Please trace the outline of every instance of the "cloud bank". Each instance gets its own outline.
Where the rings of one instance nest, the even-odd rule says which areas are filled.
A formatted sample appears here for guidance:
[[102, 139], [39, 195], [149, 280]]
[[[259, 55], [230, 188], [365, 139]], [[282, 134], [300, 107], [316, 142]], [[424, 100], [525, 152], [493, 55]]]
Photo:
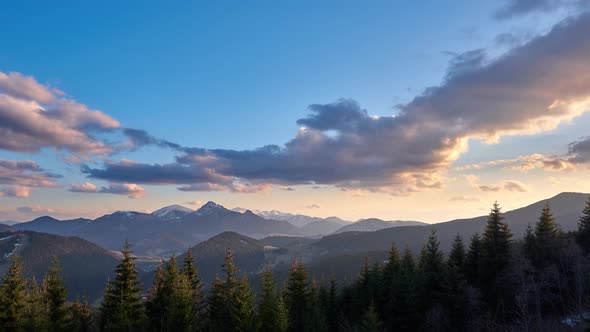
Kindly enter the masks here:
[[142, 198], [146, 196], [146, 192], [144, 188], [136, 184], [128, 183], [113, 183], [108, 186], [100, 188], [89, 182], [81, 184], [72, 184], [69, 189], [70, 192], [83, 193], [102, 193], [122, 195], [128, 196], [129, 198], [136, 199]]
[[[287, 186], [300, 184], [329, 185], [350, 189], [358, 188], [370, 191], [404, 195], [421, 190], [442, 188], [445, 174], [467, 148], [469, 140], [480, 140], [492, 144], [509, 135], [528, 135], [555, 129], [559, 124], [570, 121], [590, 109], [590, 38], [590, 14], [564, 20], [545, 35], [534, 38], [495, 59], [488, 59], [484, 50], [472, 51], [454, 58], [442, 83], [426, 90], [407, 104], [399, 105], [398, 115], [376, 117], [370, 114], [352, 99], [341, 99], [333, 103], [311, 105], [307, 116], [296, 121], [302, 127], [296, 136], [284, 145], [268, 145], [254, 150], [240, 150], [191, 148], [151, 137], [145, 131], [127, 134], [135, 145], [157, 145], [174, 149], [180, 153], [173, 164], [157, 164], [110, 162], [99, 168], [84, 166], [82, 170], [91, 178], [120, 182], [124, 181], [141, 184], [174, 184], [187, 191], [216, 190], [255, 192], [273, 185]], [[502, 190], [520, 191], [521, 185], [501, 184]]]
[[74, 100], [63, 97], [63, 93], [39, 83], [32, 77], [23, 75], [19, 73], [6, 73], [0, 72], [0, 149], [19, 152], [37, 152], [44, 148], [51, 148], [64, 151], [80, 156], [105, 155], [112, 151], [111, 147], [93, 137], [91, 133], [117, 128], [121, 125], [114, 119], [99, 111], [92, 110]]

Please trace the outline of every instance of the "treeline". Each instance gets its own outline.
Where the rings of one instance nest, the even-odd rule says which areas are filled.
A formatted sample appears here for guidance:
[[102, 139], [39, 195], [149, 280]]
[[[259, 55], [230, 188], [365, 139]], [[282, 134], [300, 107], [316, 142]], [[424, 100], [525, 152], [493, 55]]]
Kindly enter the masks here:
[[366, 258], [357, 279], [338, 288], [334, 278], [317, 280], [310, 277], [303, 263], [297, 260], [292, 261], [286, 282], [279, 287], [269, 266], [262, 273], [261, 291], [255, 292], [249, 280], [234, 265], [232, 253], [229, 249], [220, 274], [205, 292], [193, 257], [189, 249], [181, 263], [172, 258], [157, 267], [150, 290], [144, 292], [139, 281], [134, 258], [127, 244], [113, 280], [107, 282], [104, 297], [100, 305], [95, 308], [82, 299], [68, 304], [58, 261], [54, 261], [46, 276], [40, 283], [22, 278], [22, 265], [18, 257], [14, 257], [0, 285], [0, 331], [298, 331], [554, 331], [567, 330], [561, 319], [587, 312], [590, 295], [590, 199], [584, 209], [576, 232], [564, 233], [556, 223], [548, 205], [543, 208], [536, 223], [529, 226], [523, 240], [514, 240], [497, 203], [493, 206], [482, 234], [474, 234], [466, 244], [458, 234], [447, 257], [441, 250], [434, 228], [417, 258], [407, 248], [400, 253], [394, 244], [386, 261], [370, 263]]

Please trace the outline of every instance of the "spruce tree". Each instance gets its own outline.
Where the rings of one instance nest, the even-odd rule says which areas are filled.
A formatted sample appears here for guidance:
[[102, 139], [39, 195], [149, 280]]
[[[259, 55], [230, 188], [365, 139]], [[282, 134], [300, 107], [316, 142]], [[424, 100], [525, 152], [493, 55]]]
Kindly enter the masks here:
[[35, 277], [33, 276], [28, 286], [28, 291], [26, 297], [26, 310], [24, 319], [25, 323], [24, 329], [28, 331], [49, 331], [49, 324], [47, 304], [45, 300], [45, 291], [43, 286], [38, 284]]
[[0, 286], [0, 330], [11, 331], [21, 330], [24, 324], [24, 319], [26, 303], [26, 280], [21, 276], [23, 268], [21, 258], [15, 255], [10, 259], [10, 264], [6, 273], [3, 277]]
[[164, 312], [164, 325], [167, 330], [172, 331], [190, 331], [194, 328], [195, 318], [196, 318], [194, 300], [192, 287], [192, 283], [185, 275], [180, 273], [175, 258], [171, 257], [165, 264], [165, 267], [161, 292], [163, 296]]
[[391, 311], [392, 323], [391, 330], [400, 331], [414, 331], [418, 329], [419, 323], [419, 309], [417, 285], [416, 274], [416, 269], [414, 259], [410, 250], [406, 248], [402, 257], [400, 264], [399, 278], [396, 284], [396, 297]]
[[76, 300], [71, 306], [70, 310], [71, 314], [70, 325], [69, 329], [72, 331], [83, 332], [88, 332], [93, 330], [92, 315], [93, 313], [92, 308], [88, 302], [88, 299], [85, 297], [81, 301], [78, 297]]
[[318, 332], [325, 331], [326, 327], [325, 318], [320, 304], [319, 297], [319, 288], [317, 282], [313, 279], [309, 288], [309, 296], [308, 307], [305, 313], [304, 322], [305, 320], [304, 326], [305, 324], [304, 331], [307, 332]]
[[462, 238], [458, 233], [453, 242], [450, 254], [448, 260], [448, 267], [461, 275], [465, 274], [464, 273], [465, 263], [465, 249]]
[[548, 203], [543, 208], [538, 221], [535, 226], [535, 248], [533, 257], [534, 257], [533, 263], [538, 268], [542, 268], [558, 259], [559, 249], [559, 240], [561, 231], [556, 223]]
[[582, 215], [579, 219], [578, 226], [576, 234], [576, 241], [586, 254], [590, 252], [590, 197], [589, 197], [583, 210]]
[[282, 332], [286, 331], [288, 322], [286, 321], [284, 316], [279, 307], [280, 298], [277, 292], [277, 286], [274, 277], [274, 275], [268, 264], [262, 274], [262, 284], [260, 302], [258, 308], [258, 317], [261, 323], [261, 331], [273, 331]]
[[448, 313], [450, 326], [452, 330], [460, 331], [465, 330], [467, 318], [467, 313], [468, 309], [466, 303], [467, 302], [466, 285], [464, 270], [465, 253], [463, 243], [461, 238], [458, 234], [453, 243], [452, 249], [447, 262], [447, 270], [445, 282], [446, 294], [443, 300], [443, 304], [446, 312]]
[[109, 283], [105, 292], [105, 296], [103, 300], [101, 321], [103, 329], [121, 331], [143, 331], [145, 322], [145, 314], [144, 307], [140, 293], [141, 289], [135, 262], [136, 258], [132, 256], [129, 243], [126, 241], [122, 259], [115, 269], [115, 277], [114, 281]]
[[[246, 307], [239, 307], [244, 303], [238, 303], [239, 301], [248, 302], [244, 300], [248, 291], [238, 278], [239, 271], [233, 261], [233, 252], [229, 248], [227, 254], [224, 259], [223, 270], [225, 274], [225, 279], [221, 279], [217, 278], [213, 284], [208, 303], [209, 305], [209, 330], [214, 331], [233, 331], [241, 327], [241, 323], [244, 319], [240, 316], [240, 312]], [[237, 301], [239, 295], [240, 299]]]
[[228, 308], [227, 297], [225, 293], [225, 284], [218, 276], [211, 285], [211, 289], [208, 298], [208, 331], [215, 332], [231, 331], [232, 326], [230, 314]]
[[299, 261], [293, 260], [289, 270], [289, 274], [285, 291], [285, 302], [289, 318], [289, 331], [295, 331], [293, 332], [303, 331], [305, 326], [305, 313], [309, 306], [309, 296], [307, 284], [307, 273], [303, 264]]
[[244, 332], [254, 331], [258, 330], [258, 322], [256, 318], [255, 296], [246, 277], [244, 275], [239, 282], [234, 295], [234, 307], [232, 311], [232, 319], [234, 322], [234, 327], [233, 331]]
[[499, 278], [505, 271], [509, 263], [511, 257], [510, 252], [510, 248], [512, 235], [507, 224], [504, 221], [499, 204], [495, 202], [488, 217], [482, 240], [481, 278], [482, 284], [481, 288], [485, 298], [493, 308], [498, 302], [498, 298], [510, 295], [503, 291], [506, 286], [499, 283]]
[[536, 241], [535, 236], [534, 230], [531, 224], [529, 223], [526, 228], [523, 240], [524, 240], [523, 248], [523, 252], [526, 258], [530, 260], [532, 262], [535, 258]]
[[363, 321], [361, 323], [359, 331], [364, 332], [377, 332], [381, 331], [381, 326], [382, 324], [376, 311], [374, 304], [370, 304], [367, 309], [365, 313]]
[[476, 233], [471, 237], [468, 250], [466, 255], [464, 272], [466, 279], [471, 285], [475, 286], [479, 286], [479, 275], [481, 263], [482, 255], [482, 244], [481, 239], [478, 233]]
[[444, 297], [445, 287], [444, 289], [445, 271], [444, 256], [440, 249], [440, 245], [437, 237], [436, 230], [433, 228], [427, 242], [425, 249], [422, 253], [420, 270], [422, 291], [421, 298], [422, 305], [425, 307], [429, 305], [440, 304], [441, 299]]
[[383, 272], [384, 286], [387, 292], [391, 288], [397, 273], [399, 269], [400, 262], [400, 258], [398, 250], [394, 242], [391, 248], [388, 257], [387, 262], [384, 267]]
[[192, 255], [192, 249], [189, 248], [186, 253], [183, 262], [183, 266], [181, 272], [187, 279], [191, 285], [194, 309], [193, 310], [195, 326], [202, 326], [202, 320], [205, 307], [204, 297], [203, 292], [203, 283], [199, 275], [199, 272], [196, 266], [196, 259]]
[[44, 282], [46, 287], [45, 294], [45, 300], [48, 305], [48, 314], [50, 330], [53, 331], [63, 331], [68, 330], [68, 309], [66, 305], [67, 290], [66, 289], [61, 274], [61, 270], [58, 259], [54, 257], [51, 265], [45, 277]]
[[162, 331], [165, 325], [165, 313], [166, 307], [164, 289], [164, 275], [162, 267], [162, 264], [158, 264], [154, 276], [151, 287], [149, 291], [146, 306], [147, 315], [149, 319], [150, 328], [155, 331]]

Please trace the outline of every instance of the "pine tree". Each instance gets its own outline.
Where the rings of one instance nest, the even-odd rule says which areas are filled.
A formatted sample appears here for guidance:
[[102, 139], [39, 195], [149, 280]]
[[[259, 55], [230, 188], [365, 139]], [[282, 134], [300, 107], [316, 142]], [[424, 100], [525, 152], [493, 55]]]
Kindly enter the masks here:
[[333, 332], [338, 331], [338, 327], [339, 309], [340, 305], [338, 299], [338, 291], [335, 278], [332, 276], [329, 281], [328, 297], [326, 305], [324, 309], [327, 322], [327, 327], [328, 331]]
[[529, 223], [525, 231], [524, 238], [523, 250], [525, 257], [531, 261], [532, 262], [535, 258], [535, 254], [536, 242], [534, 230], [530, 223]]
[[52, 263], [44, 280], [44, 284], [46, 285], [45, 296], [45, 300], [48, 305], [48, 309], [50, 326], [50, 331], [63, 331], [68, 330], [68, 309], [66, 306], [67, 291], [61, 276], [61, 270], [58, 259], [54, 257]]
[[258, 316], [261, 323], [261, 331], [273, 331], [282, 332], [286, 331], [288, 322], [286, 321], [284, 316], [279, 307], [280, 298], [277, 292], [277, 288], [273, 273], [268, 265], [267, 265], [262, 275], [262, 282], [261, 297], [258, 309]]
[[191, 331], [193, 328], [195, 316], [194, 294], [192, 287], [192, 282], [183, 274], [179, 272], [175, 258], [171, 257], [165, 265], [164, 276], [162, 291], [165, 306], [164, 310], [165, 324], [166, 329], [170, 331]]
[[464, 273], [465, 265], [465, 249], [462, 238], [458, 233], [453, 242], [450, 254], [448, 260], [448, 267], [461, 275], [465, 274]]
[[218, 277], [216, 277], [211, 286], [211, 290], [208, 297], [208, 330], [212, 332], [222, 331], [231, 331], [231, 319], [228, 307], [225, 285], [223, 281]]
[[450, 326], [452, 330], [460, 331], [465, 330], [467, 318], [467, 307], [466, 281], [464, 271], [465, 252], [461, 237], [457, 235], [453, 243], [452, 249], [447, 262], [447, 270], [445, 282], [446, 294], [443, 299], [443, 303], [445, 310], [448, 314], [450, 322]]
[[151, 287], [149, 291], [146, 306], [147, 315], [149, 319], [150, 328], [155, 331], [161, 331], [165, 325], [165, 311], [166, 309], [164, 289], [164, 275], [162, 265], [158, 263], [154, 276]]
[[437, 237], [436, 230], [433, 228], [427, 242], [425, 249], [422, 253], [420, 270], [421, 278], [421, 284], [422, 292], [421, 297], [423, 306], [440, 303], [444, 295], [445, 266], [443, 252], [439, 249], [440, 245]]
[[309, 306], [309, 297], [307, 285], [307, 273], [304, 266], [300, 261], [294, 260], [291, 265], [285, 291], [285, 302], [289, 318], [289, 331], [295, 331], [293, 332], [303, 331], [305, 326], [305, 313]]
[[410, 250], [406, 248], [400, 263], [399, 279], [396, 285], [396, 298], [391, 313], [393, 323], [390, 329], [397, 331], [417, 331], [419, 324], [419, 307], [416, 280], [416, 269], [414, 259]]
[[384, 285], [388, 291], [389, 290], [394, 281], [396, 275], [399, 269], [400, 261], [399, 253], [397, 247], [393, 243], [388, 256], [387, 262], [384, 267], [383, 273]]
[[144, 306], [140, 294], [141, 290], [135, 263], [136, 258], [132, 256], [129, 243], [126, 241], [122, 260], [117, 266], [115, 270], [115, 278], [113, 282], [109, 282], [105, 294], [101, 310], [102, 315], [101, 320], [101, 327], [106, 330], [127, 331], [141, 331], [144, 329], [145, 317]]
[[[233, 260], [233, 252], [229, 248], [227, 254], [224, 259], [223, 270], [225, 274], [225, 279], [221, 279], [217, 278], [213, 284], [209, 299], [209, 330], [214, 331], [233, 331], [241, 327], [242, 321], [247, 320], [239, 316], [241, 310], [245, 310], [245, 307], [239, 307], [244, 303], [238, 303], [238, 301], [249, 302], [245, 299], [248, 291], [238, 278], [239, 271], [235, 266]], [[244, 298], [237, 300], [238, 296]]]
[[48, 309], [46, 304], [44, 287], [38, 284], [34, 276], [33, 276], [28, 286], [28, 291], [26, 297], [26, 310], [24, 319], [25, 323], [24, 329], [27, 331], [49, 331]]
[[590, 252], [590, 197], [589, 197], [583, 210], [582, 215], [579, 219], [578, 226], [576, 234], [576, 240], [578, 244], [583, 250], [586, 254]]
[[508, 225], [505, 222], [500, 210], [499, 204], [495, 202], [488, 217], [482, 240], [481, 278], [482, 282], [481, 288], [485, 298], [493, 308], [498, 303], [497, 300], [507, 294], [501, 290], [507, 285], [499, 285], [499, 276], [504, 273], [509, 263], [511, 257], [510, 253], [511, 235]]
[[192, 249], [189, 248], [186, 253], [184, 258], [183, 265], [181, 272], [190, 281], [191, 285], [194, 309], [193, 309], [195, 317], [194, 318], [195, 326], [202, 326], [202, 320], [205, 307], [203, 291], [203, 283], [199, 276], [199, 272], [196, 266], [196, 259], [192, 255]]
[[381, 331], [381, 326], [382, 324], [375, 309], [374, 304], [371, 304], [366, 311], [364, 318], [362, 322], [359, 330], [362, 332], [377, 332]]
[[325, 318], [322, 311], [319, 299], [319, 288], [316, 281], [312, 279], [309, 289], [309, 296], [308, 307], [305, 313], [304, 319], [305, 323], [304, 331], [309, 332], [318, 332], [326, 330]]
[[70, 325], [69, 329], [72, 331], [83, 332], [87, 332], [92, 331], [93, 327], [92, 322], [92, 315], [93, 313], [92, 308], [88, 302], [88, 298], [84, 297], [81, 302], [78, 297], [72, 305], [70, 309], [71, 314]]
[[478, 233], [475, 233], [471, 238], [469, 247], [466, 255], [464, 272], [466, 279], [471, 285], [475, 286], [479, 286], [479, 273], [481, 264], [482, 254], [482, 244], [481, 239]]
[[0, 286], [0, 330], [12, 331], [19, 330], [23, 327], [24, 323], [23, 317], [24, 318], [26, 303], [26, 280], [21, 276], [23, 268], [21, 258], [18, 256], [12, 256], [7, 273], [3, 277]]
[[234, 331], [243, 332], [256, 331], [258, 328], [258, 321], [256, 320], [255, 309], [255, 296], [247, 279], [244, 275], [239, 282], [236, 290], [234, 294], [234, 308], [232, 311], [232, 319], [234, 322]]
[[535, 226], [535, 249], [533, 257], [534, 257], [533, 263], [537, 268], [541, 268], [553, 262], [558, 258], [559, 252], [559, 240], [561, 231], [556, 223], [548, 203], [543, 208], [538, 221]]

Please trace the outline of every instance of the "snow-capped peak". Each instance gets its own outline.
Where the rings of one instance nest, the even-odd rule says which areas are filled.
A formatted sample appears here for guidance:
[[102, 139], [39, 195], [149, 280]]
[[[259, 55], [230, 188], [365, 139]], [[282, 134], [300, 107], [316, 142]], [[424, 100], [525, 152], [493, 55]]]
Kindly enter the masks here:
[[167, 206], [150, 213], [153, 215], [163, 220], [173, 220], [178, 219], [194, 211], [190, 209], [176, 204], [174, 205]]
[[223, 206], [211, 201], [209, 201], [196, 211], [197, 216], [198, 215], [209, 215], [215, 213], [219, 211], [224, 211], [226, 210]]

